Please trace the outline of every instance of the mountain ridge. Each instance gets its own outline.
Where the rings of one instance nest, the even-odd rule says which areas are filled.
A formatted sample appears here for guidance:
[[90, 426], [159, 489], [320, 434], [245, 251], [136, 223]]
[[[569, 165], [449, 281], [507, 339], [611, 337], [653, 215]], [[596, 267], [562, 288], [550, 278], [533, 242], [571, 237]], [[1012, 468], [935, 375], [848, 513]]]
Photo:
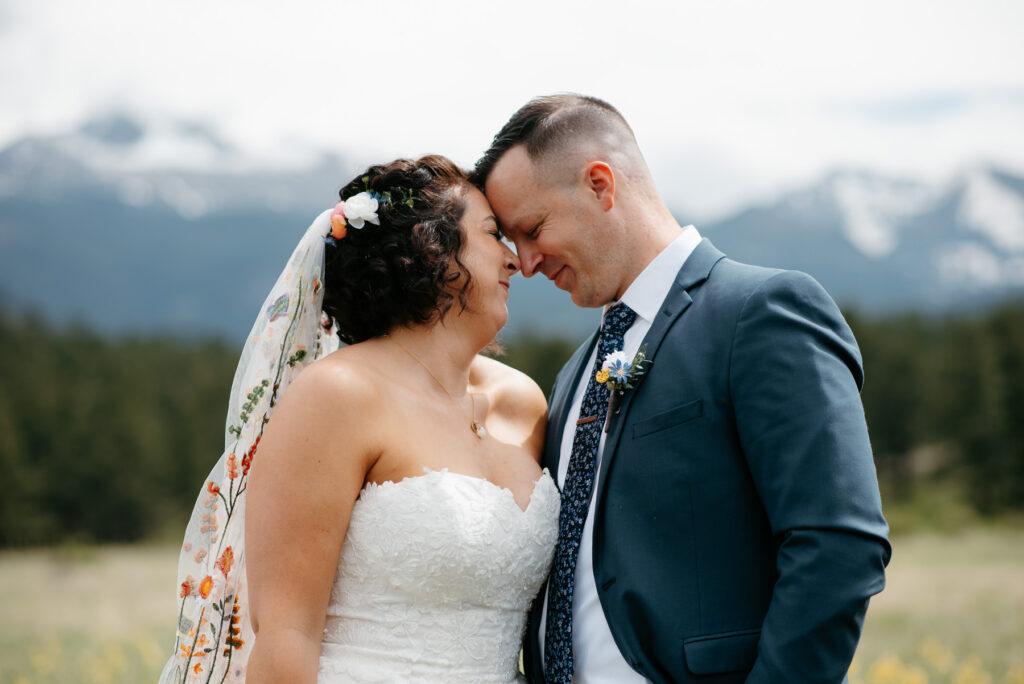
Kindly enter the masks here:
[[[128, 117], [92, 121], [62, 135], [25, 137], [0, 150], [0, 288], [9, 309], [31, 309], [54, 321], [78, 320], [107, 333], [155, 332], [243, 339], [264, 297], [304, 229], [358, 170], [343, 156], [305, 151], [281, 167], [254, 166], [237, 150], [204, 126], [170, 122], [155, 133]], [[816, 182], [696, 227], [735, 260], [804, 271], [818, 279], [841, 305], [876, 314], [910, 310], [933, 314], [986, 307], [1024, 294], [1024, 178], [997, 167], [977, 165], [944, 184], [893, 178], [861, 169], [836, 169]], [[506, 338], [529, 333], [581, 337], [596, 324], [598, 311], [574, 308], [567, 294], [538, 278], [514, 278]], [[178, 145], [192, 150], [190, 163], [172, 167], [164, 162]], [[155, 163], [142, 163], [141, 148], [160, 149]]]

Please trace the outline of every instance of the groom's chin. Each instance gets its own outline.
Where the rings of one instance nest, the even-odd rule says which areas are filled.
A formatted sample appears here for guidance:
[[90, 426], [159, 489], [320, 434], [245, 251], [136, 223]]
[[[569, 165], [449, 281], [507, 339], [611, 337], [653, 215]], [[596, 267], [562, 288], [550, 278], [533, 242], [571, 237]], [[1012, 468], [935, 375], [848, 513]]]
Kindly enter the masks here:
[[603, 304], [594, 302], [589, 299], [578, 298], [574, 293], [570, 292], [570, 295], [574, 305], [580, 308], [596, 308], [602, 306]]
[[554, 275], [551, 279], [552, 283], [559, 289], [568, 292], [575, 303], [576, 299], [576, 281], [572, 272], [567, 266], [562, 266]]

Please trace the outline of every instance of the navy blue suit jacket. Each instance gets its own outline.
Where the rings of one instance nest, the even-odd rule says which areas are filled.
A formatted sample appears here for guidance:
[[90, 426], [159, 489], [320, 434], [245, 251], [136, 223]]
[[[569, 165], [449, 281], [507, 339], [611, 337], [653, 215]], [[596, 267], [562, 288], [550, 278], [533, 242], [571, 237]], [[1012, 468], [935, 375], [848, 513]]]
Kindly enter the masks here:
[[[655, 682], [842, 682], [853, 656], [870, 596], [882, 590], [890, 551], [860, 395], [863, 375], [859, 349], [836, 305], [818, 283], [805, 274], [744, 265], [728, 259], [705, 238], [687, 259], [644, 341], [652, 363], [613, 417], [596, 483], [593, 570], [601, 604], [620, 652], [632, 667]], [[561, 437], [572, 398], [596, 339], [596, 332], [561, 369], [552, 392], [543, 465], [557, 473]], [[534, 682], [543, 682], [537, 632], [542, 599], [534, 602], [524, 650], [527, 673]]]

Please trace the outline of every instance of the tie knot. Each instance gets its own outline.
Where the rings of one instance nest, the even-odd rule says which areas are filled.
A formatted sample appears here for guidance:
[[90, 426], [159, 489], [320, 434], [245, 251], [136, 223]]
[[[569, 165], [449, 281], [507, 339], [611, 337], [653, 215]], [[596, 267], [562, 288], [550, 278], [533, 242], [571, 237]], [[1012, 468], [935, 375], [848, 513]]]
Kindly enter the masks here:
[[612, 336], [621, 337], [629, 328], [633, 323], [637, 316], [636, 312], [625, 304], [620, 302], [609, 309], [605, 314], [602, 332], [604, 336]]

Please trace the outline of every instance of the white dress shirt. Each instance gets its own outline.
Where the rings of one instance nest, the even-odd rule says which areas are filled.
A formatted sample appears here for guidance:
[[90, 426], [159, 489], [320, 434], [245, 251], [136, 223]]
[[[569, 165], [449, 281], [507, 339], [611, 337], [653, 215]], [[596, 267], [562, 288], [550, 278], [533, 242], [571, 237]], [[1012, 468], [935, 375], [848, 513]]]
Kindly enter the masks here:
[[[595, 479], [589, 510], [583, 531], [576, 568], [573, 607], [573, 630], [574, 682], [581, 684], [641, 684], [648, 681], [627, 664], [615, 643], [600, 603], [593, 571], [593, 525], [598, 484]], [[687, 226], [679, 236], [655, 257], [630, 285], [620, 300], [638, 314], [635, 322], [624, 334], [624, 350], [628, 358], [635, 356], [672, 286], [680, 268], [701, 240], [701, 236], [693, 226]], [[573, 398], [562, 437], [557, 482], [563, 489], [571, 455], [577, 420], [590, 375], [588, 370], [594, 367], [597, 352], [596, 344]], [[547, 597], [545, 593], [540, 626], [540, 648], [543, 655], [547, 605]], [[606, 435], [602, 431], [596, 459], [595, 476], [600, 470]]]

